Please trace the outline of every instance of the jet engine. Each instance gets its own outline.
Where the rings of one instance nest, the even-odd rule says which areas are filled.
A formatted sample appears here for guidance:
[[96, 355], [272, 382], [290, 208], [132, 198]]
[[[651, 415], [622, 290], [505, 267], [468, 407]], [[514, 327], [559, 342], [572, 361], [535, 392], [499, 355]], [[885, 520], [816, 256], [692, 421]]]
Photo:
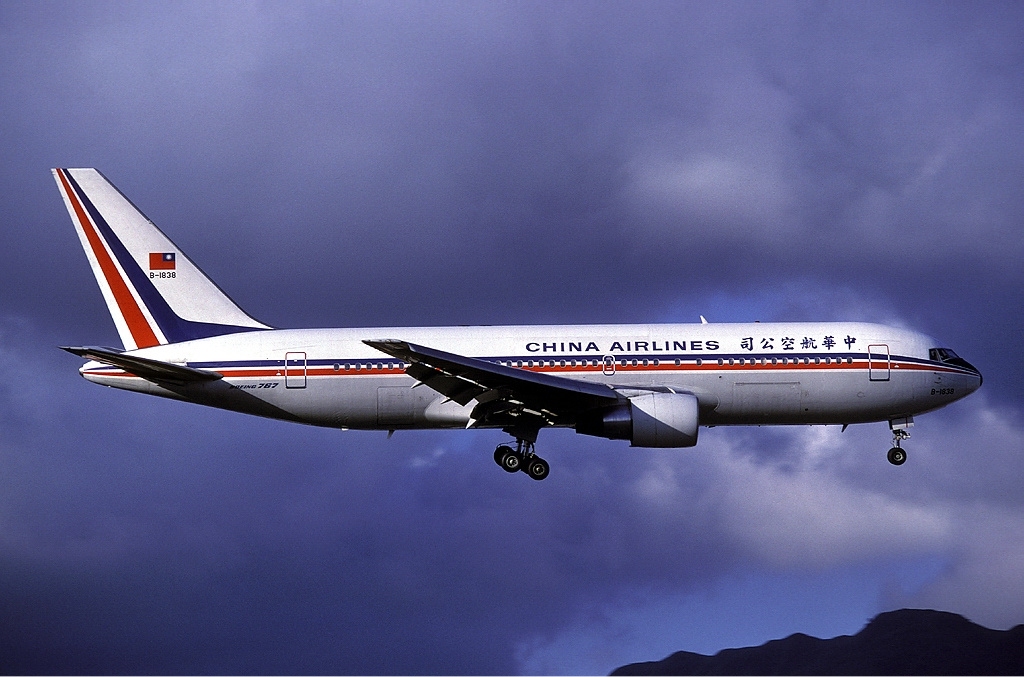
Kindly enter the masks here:
[[577, 433], [616, 439], [627, 439], [634, 447], [692, 447], [697, 443], [698, 431], [698, 400], [694, 395], [687, 393], [659, 393], [641, 394], [628, 398], [627, 402], [610, 407], [591, 410], [578, 416], [575, 428]]

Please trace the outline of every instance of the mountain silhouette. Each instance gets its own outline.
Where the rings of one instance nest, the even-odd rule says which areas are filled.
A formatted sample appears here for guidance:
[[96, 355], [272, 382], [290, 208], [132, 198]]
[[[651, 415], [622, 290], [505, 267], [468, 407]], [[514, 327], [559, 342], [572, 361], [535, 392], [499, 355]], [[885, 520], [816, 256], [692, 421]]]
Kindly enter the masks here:
[[902, 609], [877, 615], [858, 633], [823, 640], [799, 633], [755, 647], [722, 650], [713, 656], [683, 651], [675, 653], [660, 661], [634, 663], [617, 668], [613, 675], [1024, 675], [1024, 624], [1005, 631], [992, 630], [973, 623], [958, 614], [929, 610]]

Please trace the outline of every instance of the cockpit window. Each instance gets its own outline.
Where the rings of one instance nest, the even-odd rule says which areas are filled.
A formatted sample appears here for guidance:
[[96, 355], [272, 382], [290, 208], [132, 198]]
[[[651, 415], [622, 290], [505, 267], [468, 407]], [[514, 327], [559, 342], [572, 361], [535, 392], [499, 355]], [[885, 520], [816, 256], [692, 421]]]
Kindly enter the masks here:
[[934, 362], [940, 362], [965, 368], [977, 373], [978, 371], [975, 367], [959, 356], [953, 350], [946, 348], [931, 348], [929, 351], [929, 359]]
[[929, 350], [929, 357], [932, 361], [949, 362], [960, 359], [958, 355], [953, 350], [945, 348], [933, 348]]

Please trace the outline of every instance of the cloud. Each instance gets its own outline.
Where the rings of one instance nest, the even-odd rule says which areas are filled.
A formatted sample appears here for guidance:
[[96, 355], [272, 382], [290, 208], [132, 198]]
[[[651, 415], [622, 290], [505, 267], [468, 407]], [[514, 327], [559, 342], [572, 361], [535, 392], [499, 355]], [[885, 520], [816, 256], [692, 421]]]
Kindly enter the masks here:
[[[644, 536], [629, 544], [661, 562], [656, 574], [622, 576], [614, 594], [585, 606], [555, 633], [531, 633], [517, 647], [520, 670], [527, 673], [571, 672], [576, 665], [597, 673], [631, 661], [656, 659], [680, 649], [712, 653], [725, 646], [754, 645], [799, 630], [823, 637], [854, 633], [875, 613], [905, 606], [945, 609], [961, 613], [986, 626], [1003, 629], [1019, 623], [1024, 611], [1024, 593], [1016, 567], [1024, 543], [1018, 495], [1003, 490], [1024, 478], [1019, 412], [990, 404], [982, 396], [963, 403], [959, 410], [920, 417], [910, 443], [910, 462], [896, 469], [884, 461], [887, 432], [882, 425], [855, 426], [843, 434], [835, 427], [800, 428], [773, 433], [765, 429], [706, 431], [699, 448], [682, 454], [662, 453], [646, 458], [621, 490], [627, 499], [608, 503], [628, 506], [637, 517], [631, 528]], [[813, 623], [821, 604], [846, 606], [847, 614], [826, 629]], [[698, 573], [683, 561], [692, 552], [710, 565]], [[779, 616], [792, 619], [784, 631], [774, 623]], [[755, 584], [741, 572], [759, 571]], [[666, 550], [652, 549], [652, 543], [673, 544]], [[634, 563], [626, 569], [638, 572], [645, 568]], [[766, 446], [764, 436], [776, 437]]]
[[757, 224], [774, 223], [780, 221], [788, 205], [787, 188], [763, 168], [750, 166], [745, 161], [699, 155], [679, 162], [651, 161], [637, 163], [633, 190], [637, 195], [637, 199], [649, 202], [655, 209], [661, 208], [670, 212], [677, 222], [716, 225], [714, 232], [722, 236], [722, 228], [733, 224], [741, 229], [734, 237], [758, 231]]
[[915, 594], [891, 596], [890, 604], [955, 611], [987, 627], [1006, 629], [1020, 624], [1024, 609], [1024, 584], [1021, 580], [1019, 563], [1024, 555], [1024, 540], [1019, 537], [1024, 529], [1024, 517], [1019, 509], [1011, 510], [985, 506], [957, 505], [956, 531], [949, 546], [949, 564], [938, 577]]
[[[948, 538], [950, 519], [942, 510], [930, 505], [918, 505], [876, 492], [865, 492], [862, 488], [846, 486], [826, 470], [783, 471], [756, 466], [748, 459], [731, 465], [722, 473], [722, 485], [728, 487], [723, 510], [729, 517], [727, 533], [739, 541], [741, 549], [775, 567], [794, 568], [833, 566], [895, 553], [911, 557], [938, 547]], [[805, 450], [808, 460], [814, 460], [823, 446], [803, 437], [809, 448], [797, 442], [796, 447]], [[831, 448], [834, 444], [834, 431], [820, 430], [820, 434]], [[835, 455], [829, 452], [819, 464], [834, 462]]]

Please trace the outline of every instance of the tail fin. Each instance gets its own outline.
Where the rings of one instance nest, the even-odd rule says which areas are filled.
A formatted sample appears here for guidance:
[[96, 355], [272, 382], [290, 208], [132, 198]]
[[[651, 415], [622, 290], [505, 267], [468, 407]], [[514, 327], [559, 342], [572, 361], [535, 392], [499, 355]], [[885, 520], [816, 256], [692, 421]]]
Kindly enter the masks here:
[[224, 334], [270, 328], [247, 315], [149, 220], [96, 169], [58, 169], [53, 173], [125, 348], [129, 350]]

